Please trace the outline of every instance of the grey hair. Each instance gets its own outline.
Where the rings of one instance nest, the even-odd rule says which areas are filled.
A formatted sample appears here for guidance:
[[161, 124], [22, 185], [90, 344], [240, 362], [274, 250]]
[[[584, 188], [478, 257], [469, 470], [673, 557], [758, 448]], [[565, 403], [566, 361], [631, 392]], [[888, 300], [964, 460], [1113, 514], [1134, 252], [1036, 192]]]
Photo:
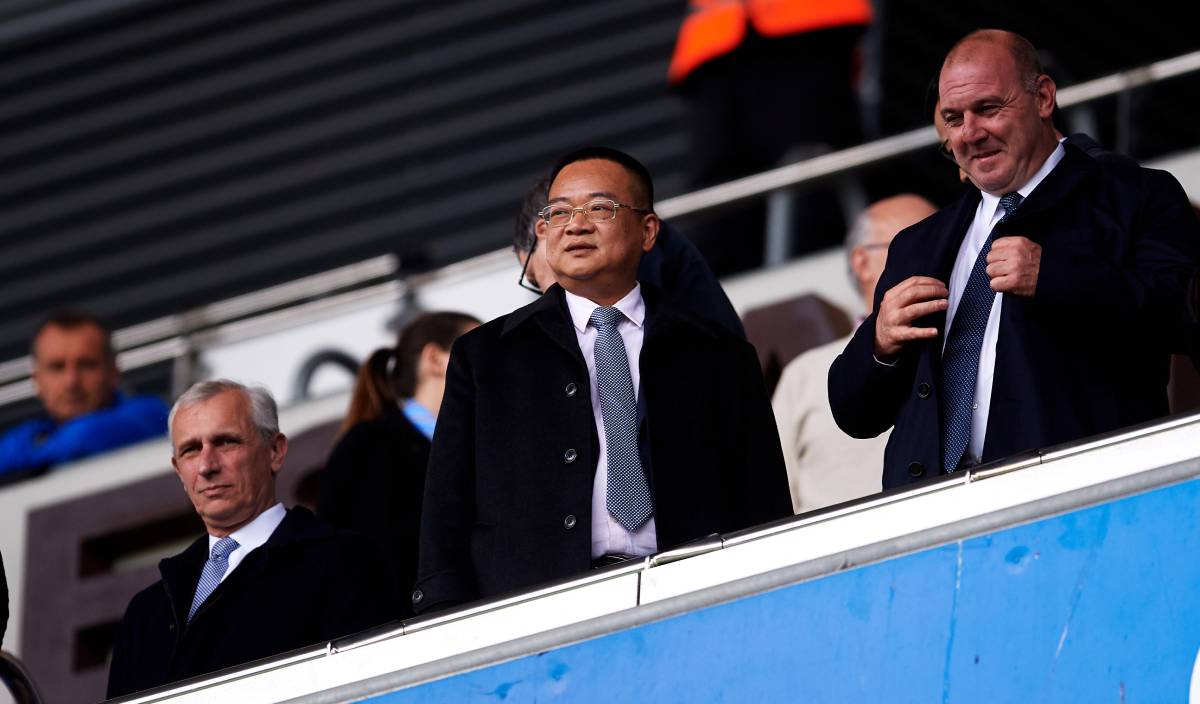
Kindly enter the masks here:
[[234, 391], [244, 394], [249, 402], [252, 421], [264, 442], [270, 442], [279, 432], [277, 404], [269, 391], [261, 386], [250, 386], [228, 379], [215, 379], [196, 383], [187, 389], [175, 402], [169, 413], [168, 420], [169, 433], [173, 431], [175, 417], [179, 410], [208, 400], [223, 392]]
[[854, 290], [858, 290], [858, 280], [853, 270], [850, 266], [850, 254], [857, 247], [868, 244], [871, 238], [873, 225], [869, 207], [862, 210], [856, 218], [847, 233], [844, 243], [845, 252], [847, 257], [847, 271]]
[[873, 226], [872, 219], [870, 213], [870, 208], [864, 208], [855, 219], [846, 236], [844, 245], [847, 253], [856, 247], [867, 244], [870, 240]]

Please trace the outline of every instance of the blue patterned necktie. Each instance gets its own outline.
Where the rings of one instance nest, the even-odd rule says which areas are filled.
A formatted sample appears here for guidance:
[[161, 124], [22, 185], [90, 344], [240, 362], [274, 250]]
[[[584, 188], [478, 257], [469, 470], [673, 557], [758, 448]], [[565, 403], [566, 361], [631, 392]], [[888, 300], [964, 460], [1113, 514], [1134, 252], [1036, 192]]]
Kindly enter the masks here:
[[[975, 261], [954, 316], [942, 356], [940, 401], [943, 427], [942, 448], [943, 469], [947, 474], [958, 469], [970, 440], [974, 400], [981, 349], [995, 294], [986, 271], [987, 261], [995, 233], [993, 229], [986, 239]], [[1024, 197], [1013, 191], [1000, 197], [1000, 206], [1005, 211], [999, 222], [1004, 222], [1020, 204]]]
[[636, 401], [626, 349], [617, 324], [625, 316], [620, 310], [612, 306], [595, 308], [588, 322], [598, 330], [594, 348], [597, 387], [606, 439], [608, 483], [606, 502], [607, 509], [627, 531], [633, 532], [643, 525], [653, 513], [653, 501], [638, 451], [637, 412]]
[[233, 538], [228, 536], [218, 540], [212, 547], [211, 554], [202, 571], [188, 616], [189, 624], [198, 609], [217, 587], [228, 568], [228, 556], [240, 546]]

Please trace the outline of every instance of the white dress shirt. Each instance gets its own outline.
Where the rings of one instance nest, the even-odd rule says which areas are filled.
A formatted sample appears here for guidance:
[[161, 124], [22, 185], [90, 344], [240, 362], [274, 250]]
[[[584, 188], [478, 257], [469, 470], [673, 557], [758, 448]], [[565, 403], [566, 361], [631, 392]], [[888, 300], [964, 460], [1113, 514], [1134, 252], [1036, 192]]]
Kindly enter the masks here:
[[[238, 543], [238, 547], [228, 555], [228, 565], [224, 574], [221, 578], [221, 583], [234, 571], [246, 555], [266, 542], [277, 528], [286, 515], [286, 510], [281, 502], [276, 504], [260, 514], [249, 523], [229, 535]], [[220, 539], [209, 534], [209, 554], [211, 557], [213, 545]]]
[[[635, 532], [629, 532], [608, 512], [607, 505], [608, 473], [606, 438], [597, 386], [594, 348], [598, 330], [588, 324], [592, 313], [599, 305], [589, 300], [566, 291], [565, 296], [578, 343], [588, 369], [593, 413], [599, 440], [599, 448], [593, 488], [591, 529], [592, 557], [597, 558], [607, 553], [635, 555], [648, 555], [657, 551], [655, 520], [653, 516]], [[627, 353], [635, 397], [640, 393], [640, 379], [639, 360], [644, 337], [645, 304], [640, 291], [640, 284], [635, 284], [634, 288], [620, 300], [614, 304], [625, 316], [617, 325]]]
[[[994, 298], [986, 326], [980, 354], [974, 397], [970, 438], [965, 454], [966, 464], [978, 464], [982, 454], [990, 408], [1001, 307], [1005, 294], [998, 294]], [[1000, 197], [981, 191], [981, 199], [972, 222], [957, 254], [949, 283], [949, 303], [945, 328], [948, 333], [974, 264], [989, 234], [1005, 213], [999, 206]], [[1066, 152], [1061, 142], [1030, 180], [1016, 191], [1026, 199], [1061, 160]], [[943, 354], [948, 335], [943, 337]]]

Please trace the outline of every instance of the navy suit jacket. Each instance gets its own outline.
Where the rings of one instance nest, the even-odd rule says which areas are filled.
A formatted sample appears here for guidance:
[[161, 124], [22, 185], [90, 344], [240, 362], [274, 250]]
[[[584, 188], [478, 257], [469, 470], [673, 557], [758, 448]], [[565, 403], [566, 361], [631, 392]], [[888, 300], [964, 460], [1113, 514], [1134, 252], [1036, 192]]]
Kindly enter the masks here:
[[[1166, 172], [1141, 168], [1130, 160], [1097, 160], [1069, 142], [1063, 159], [1013, 215], [997, 227], [996, 236], [1026, 236], [1043, 247], [1037, 287], [1033, 298], [1003, 294], [990, 410], [982, 457], [983, 462], [1112, 430], [1167, 414], [1166, 389], [1171, 348], [1175, 346], [1187, 282], [1196, 265], [1200, 230], [1180, 184]], [[890, 489], [941, 471], [940, 362], [946, 315], [941, 312], [916, 323], [938, 328], [937, 339], [907, 345], [892, 368], [873, 360], [875, 316], [868, 316], [829, 371], [830, 405], [839, 426], [852, 437], [873, 437], [895, 425], [884, 456], [883, 486]], [[878, 310], [883, 294], [910, 276], [923, 275], [947, 282], [960, 246], [981, 197], [972, 187], [959, 201], [900, 233], [890, 247], [886, 269], [876, 289], [874, 310]]]

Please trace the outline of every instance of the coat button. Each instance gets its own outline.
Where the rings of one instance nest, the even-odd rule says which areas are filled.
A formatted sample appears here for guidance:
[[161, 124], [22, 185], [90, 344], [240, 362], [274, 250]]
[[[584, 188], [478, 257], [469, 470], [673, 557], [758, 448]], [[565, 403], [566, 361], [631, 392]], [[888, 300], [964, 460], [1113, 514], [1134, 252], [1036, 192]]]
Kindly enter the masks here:
[[414, 604], [418, 604], [423, 600], [424, 596], [423, 592], [418, 589], [412, 592], [411, 599]]
[[569, 398], [575, 396], [578, 389], [576, 384], [574, 382], [570, 382], [565, 386], [564, 391], [565, 395]]
[[918, 385], [917, 389], [917, 393], [919, 398], [924, 399], [929, 397], [931, 393], [931, 386], [927, 383], [923, 382]]
[[578, 455], [577, 451], [573, 447], [564, 452], [563, 458], [564, 462], [569, 464], [573, 462], [577, 459]]
[[564, 518], [563, 523], [565, 529], [570, 530], [574, 528], [577, 524], [577, 520], [575, 516], [569, 514]]
[[923, 476], [925, 468], [922, 462], [912, 462], [908, 467], [908, 474], [912, 477], [917, 478]]

